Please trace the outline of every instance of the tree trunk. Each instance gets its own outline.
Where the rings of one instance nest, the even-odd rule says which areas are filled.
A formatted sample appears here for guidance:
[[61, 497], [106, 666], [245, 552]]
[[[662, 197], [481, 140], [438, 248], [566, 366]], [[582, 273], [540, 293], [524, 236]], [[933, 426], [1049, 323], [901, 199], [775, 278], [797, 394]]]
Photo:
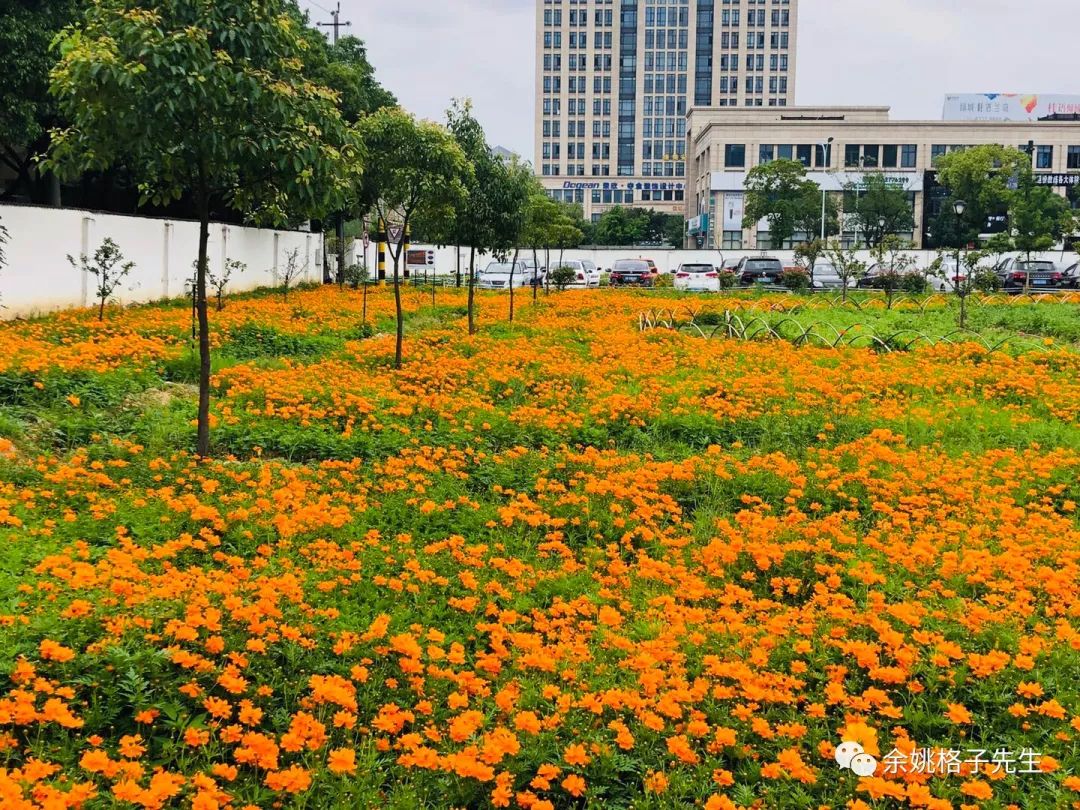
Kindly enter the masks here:
[[456, 245], [456, 263], [455, 267], [456, 279], [456, 288], [460, 289], [462, 285], [461, 272], [461, 249], [460, 245]]
[[509, 322], [513, 324], [514, 316], [514, 304], [515, 300], [514, 295], [514, 277], [516, 269], [516, 265], [519, 257], [519, 249], [515, 248], [511, 270], [509, 283], [510, 287], [510, 297]]
[[206, 276], [208, 257], [209, 223], [209, 194], [205, 184], [205, 179], [201, 175], [198, 193], [198, 202], [200, 225], [196, 279], [196, 306], [199, 330], [199, 394], [197, 440], [197, 455], [201, 458], [208, 458], [210, 450], [210, 423], [209, 416], [211, 361]]
[[404, 326], [403, 310], [401, 296], [400, 273], [400, 266], [401, 250], [399, 245], [398, 251], [393, 254], [393, 273], [395, 300], [396, 318], [395, 368], [401, 368], [403, 361], [403, 348]]
[[469, 275], [468, 286], [468, 329], [469, 335], [474, 335], [476, 331], [475, 322], [475, 247], [470, 247]]
[[539, 271], [538, 262], [538, 252], [535, 246], [532, 250], [533, 260], [533, 269], [532, 290], [533, 302], [536, 303], [538, 299], [538, 280], [537, 276]]
[[99, 313], [99, 322], [103, 321], [106, 299], [103, 295], [101, 298], [100, 296]]
[[366, 325], [367, 306], [368, 288], [368, 280], [366, 277], [363, 281], [362, 308], [362, 325]]
[[338, 284], [343, 286], [345, 281], [345, 213], [343, 211], [338, 214], [336, 227], [338, 267], [337, 268], [337, 280]]

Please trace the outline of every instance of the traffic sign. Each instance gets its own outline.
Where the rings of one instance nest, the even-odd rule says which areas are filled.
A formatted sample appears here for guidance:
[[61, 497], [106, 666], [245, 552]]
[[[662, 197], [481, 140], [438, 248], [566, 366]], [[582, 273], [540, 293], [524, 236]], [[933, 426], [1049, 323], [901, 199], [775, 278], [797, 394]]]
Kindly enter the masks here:
[[397, 244], [401, 242], [403, 234], [403, 226], [399, 225], [388, 225], [387, 229], [388, 241], [392, 243]]
[[370, 247], [370, 236], [366, 231], [362, 237], [363, 246], [365, 250]]

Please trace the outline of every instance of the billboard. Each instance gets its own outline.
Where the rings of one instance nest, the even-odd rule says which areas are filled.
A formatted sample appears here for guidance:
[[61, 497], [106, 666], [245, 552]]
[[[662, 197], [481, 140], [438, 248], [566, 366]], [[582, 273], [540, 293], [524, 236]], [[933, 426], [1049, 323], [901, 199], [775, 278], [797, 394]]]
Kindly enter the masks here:
[[1026, 93], [1018, 94], [987, 94], [956, 94], [946, 96], [943, 117], [944, 121], [974, 121], [1027, 122], [1036, 121], [1055, 115], [1080, 115], [1080, 95], [1059, 95]]

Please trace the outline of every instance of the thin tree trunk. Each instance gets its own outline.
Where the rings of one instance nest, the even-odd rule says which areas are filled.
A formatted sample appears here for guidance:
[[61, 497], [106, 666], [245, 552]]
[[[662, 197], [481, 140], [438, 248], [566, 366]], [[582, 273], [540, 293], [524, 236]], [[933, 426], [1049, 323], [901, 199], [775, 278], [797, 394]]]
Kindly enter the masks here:
[[393, 254], [393, 271], [396, 313], [396, 336], [395, 359], [395, 368], [401, 368], [403, 361], [404, 322], [400, 283], [400, 265], [401, 249], [399, 244], [398, 251]]
[[197, 440], [197, 455], [201, 458], [208, 458], [210, 450], [210, 422], [209, 417], [211, 362], [206, 276], [208, 257], [209, 223], [209, 198], [204, 172], [200, 172], [198, 199], [200, 226], [196, 280], [196, 306], [199, 329], [199, 394]]
[[456, 245], [456, 263], [455, 267], [456, 279], [456, 288], [460, 289], [462, 285], [461, 270], [461, 249], [460, 245]]
[[475, 247], [470, 247], [469, 275], [468, 292], [468, 327], [469, 335], [474, 335], [476, 331], [475, 324]]
[[362, 325], [366, 325], [367, 306], [368, 288], [368, 278], [363, 278], [362, 317]]
[[519, 249], [515, 248], [513, 256], [513, 261], [511, 266], [510, 281], [510, 299], [509, 322], [513, 324], [514, 316], [514, 277], [516, 269], [516, 265], [519, 257]]
[[338, 213], [336, 226], [338, 267], [337, 268], [337, 281], [339, 286], [343, 286], [345, 281], [345, 213], [343, 211]]
[[532, 290], [533, 302], [536, 303], [538, 299], [538, 281], [537, 276], [539, 271], [538, 260], [538, 251], [534, 246], [532, 250], [533, 260], [533, 271]]

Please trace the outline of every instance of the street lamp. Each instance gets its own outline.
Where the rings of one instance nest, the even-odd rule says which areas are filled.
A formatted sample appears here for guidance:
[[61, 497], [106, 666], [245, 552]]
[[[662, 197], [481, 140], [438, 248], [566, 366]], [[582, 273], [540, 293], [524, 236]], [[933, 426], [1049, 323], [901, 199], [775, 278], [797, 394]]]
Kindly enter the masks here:
[[[821, 145], [826, 174], [831, 167], [831, 146], [835, 139], [831, 136], [827, 141], [819, 142], [819, 147]], [[821, 241], [824, 243], [826, 239], [826, 211], [827, 189], [823, 183], [822, 190], [822, 202]]]
[[962, 238], [963, 238], [962, 231], [961, 220], [966, 210], [966, 202], [958, 199], [953, 202], [953, 209], [957, 219], [957, 238], [956, 261], [956, 267], [954, 280], [954, 286], [958, 286], [960, 276], [961, 260]]

